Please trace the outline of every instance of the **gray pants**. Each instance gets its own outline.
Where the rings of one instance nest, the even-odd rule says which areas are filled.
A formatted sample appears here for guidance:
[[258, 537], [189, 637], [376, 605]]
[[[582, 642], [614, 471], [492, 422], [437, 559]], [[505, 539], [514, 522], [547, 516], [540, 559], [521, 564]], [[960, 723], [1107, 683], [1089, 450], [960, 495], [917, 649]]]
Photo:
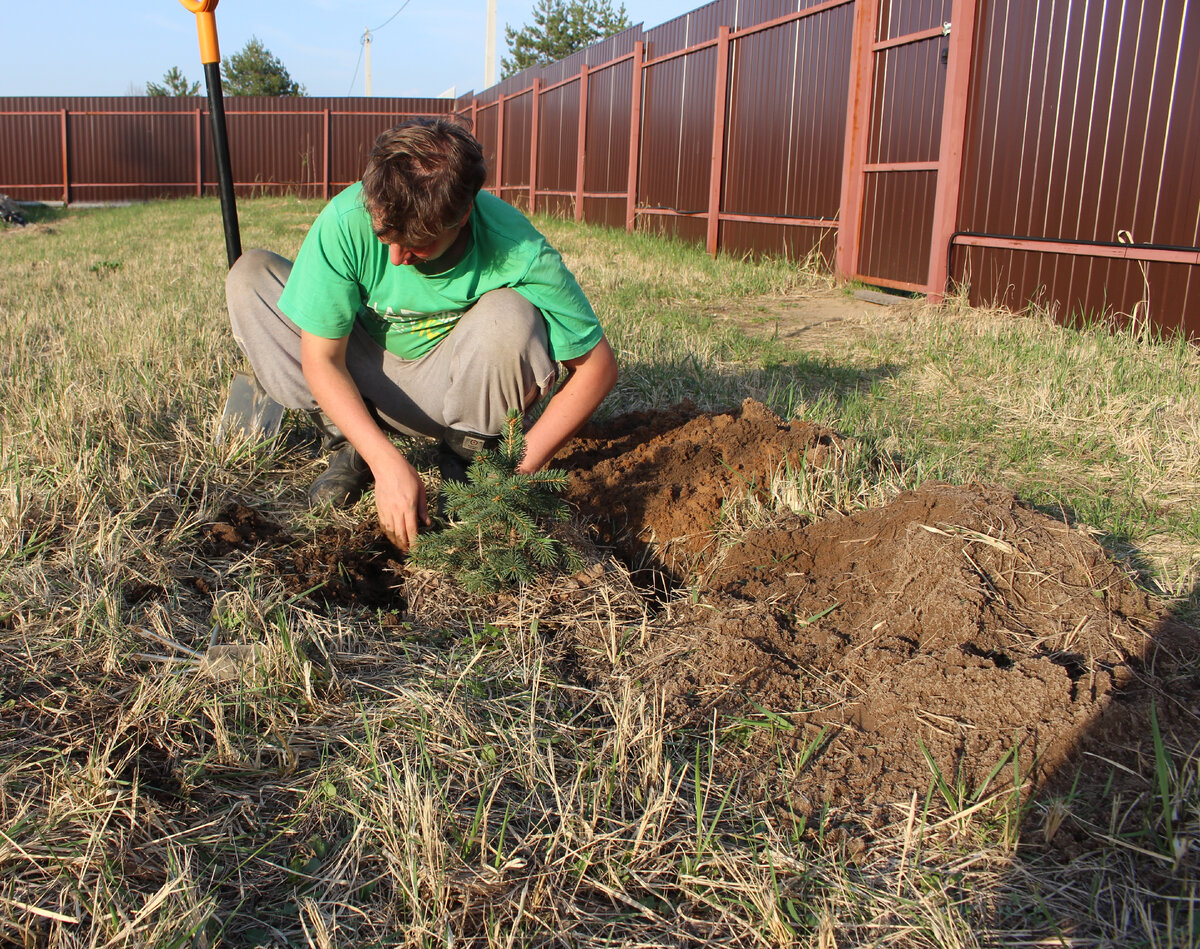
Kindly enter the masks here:
[[[440, 437], [445, 427], [488, 435], [498, 434], [509, 409], [525, 409], [549, 392], [558, 371], [548, 352], [545, 323], [539, 311], [515, 290], [501, 289], [485, 293], [435, 348], [417, 359], [404, 360], [385, 350], [357, 323], [348, 338], [346, 361], [350, 373], [364, 399], [372, 405], [379, 421], [399, 433]], [[300, 329], [278, 310], [278, 301], [293, 263], [265, 250], [249, 250], [235, 264], [227, 276], [227, 301], [234, 338], [246, 355], [262, 387], [276, 401], [289, 408], [311, 410], [318, 408], [301, 370]]]

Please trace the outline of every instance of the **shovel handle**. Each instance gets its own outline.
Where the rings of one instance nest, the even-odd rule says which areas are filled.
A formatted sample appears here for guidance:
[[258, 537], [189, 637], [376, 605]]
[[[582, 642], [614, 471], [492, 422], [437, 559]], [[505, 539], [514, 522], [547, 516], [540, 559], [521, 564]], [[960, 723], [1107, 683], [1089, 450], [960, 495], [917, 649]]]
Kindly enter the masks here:
[[220, 0], [180, 0], [181, 4], [188, 10], [196, 15], [201, 57], [202, 64], [218, 63], [220, 59], [214, 12]]

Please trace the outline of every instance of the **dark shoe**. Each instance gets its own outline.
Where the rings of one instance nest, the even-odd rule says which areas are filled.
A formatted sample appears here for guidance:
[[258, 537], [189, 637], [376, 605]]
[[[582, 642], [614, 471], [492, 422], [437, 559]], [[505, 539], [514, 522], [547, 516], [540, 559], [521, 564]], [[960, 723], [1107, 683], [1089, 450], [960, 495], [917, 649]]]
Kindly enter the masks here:
[[356, 503], [373, 479], [373, 475], [368, 465], [333, 422], [320, 409], [308, 412], [322, 438], [322, 448], [331, 453], [327, 469], [313, 481], [308, 490], [308, 499], [311, 507], [328, 502], [337, 507], [348, 507]]
[[332, 453], [327, 469], [313, 481], [308, 490], [309, 506], [316, 506], [327, 502], [336, 507], [349, 507], [356, 503], [373, 480], [373, 475], [368, 465], [349, 442], [345, 441], [342, 446]]
[[442, 483], [453, 482], [466, 484], [468, 480], [467, 472], [473, 460], [465, 458], [456, 453], [444, 440], [438, 445], [437, 464]]

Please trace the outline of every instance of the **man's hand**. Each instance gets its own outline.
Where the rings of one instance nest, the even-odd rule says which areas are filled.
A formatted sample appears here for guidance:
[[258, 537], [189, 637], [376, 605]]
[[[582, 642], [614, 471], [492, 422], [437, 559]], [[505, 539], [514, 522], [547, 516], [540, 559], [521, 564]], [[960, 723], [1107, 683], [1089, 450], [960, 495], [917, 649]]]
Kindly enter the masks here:
[[618, 369], [614, 353], [606, 339], [602, 338], [598, 344], [584, 356], [564, 361], [570, 375], [557, 393], [553, 396], [538, 420], [526, 435], [526, 455], [517, 470], [526, 473], [540, 470], [567, 440], [580, 429], [615, 385]]
[[398, 464], [390, 465], [383, 471], [373, 469], [375, 476], [375, 500], [381, 529], [391, 542], [401, 550], [407, 551], [417, 538], [420, 527], [429, 525], [426, 490], [418, 473], [407, 460], [398, 455]]
[[376, 483], [376, 504], [381, 528], [390, 541], [406, 552], [417, 536], [419, 525], [429, 525], [424, 485], [417, 473], [372, 418], [346, 366], [345, 357], [347, 338], [329, 340], [301, 331], [301, 358], [303, 371], [313, 396], [329, 418], [342, 432], [370, 467]]

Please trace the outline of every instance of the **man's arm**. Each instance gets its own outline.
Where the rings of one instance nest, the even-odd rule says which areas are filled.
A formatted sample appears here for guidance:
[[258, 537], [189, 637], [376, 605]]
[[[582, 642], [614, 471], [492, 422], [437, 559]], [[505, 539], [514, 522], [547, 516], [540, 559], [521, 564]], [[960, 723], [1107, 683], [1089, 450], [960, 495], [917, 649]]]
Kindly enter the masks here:
[[618, 373], [616, 359], [606, 339], [601, 338], [600, 342], [585, 355], [563, 362], [569, 372], [567, 380], [549, 402], [539, 419], [526, 435], [526, 454], [518, 470], [531, 473], [542, 468], [565, 442], [579, 430], [615, 385]]
[[327, 416], [342, 432], [370, 467], [375, 479], [375, 498], [381, 528], [390, 541], [402, 550], [407, 550], [417, 536], [419, 524], [429, 524], [425, 488], [418, 473], [396, 448], [370, 415], [346, 365], [347, 337], [329, 340], [301, 330], [301, 359], [304, 376], [315, 399]]

